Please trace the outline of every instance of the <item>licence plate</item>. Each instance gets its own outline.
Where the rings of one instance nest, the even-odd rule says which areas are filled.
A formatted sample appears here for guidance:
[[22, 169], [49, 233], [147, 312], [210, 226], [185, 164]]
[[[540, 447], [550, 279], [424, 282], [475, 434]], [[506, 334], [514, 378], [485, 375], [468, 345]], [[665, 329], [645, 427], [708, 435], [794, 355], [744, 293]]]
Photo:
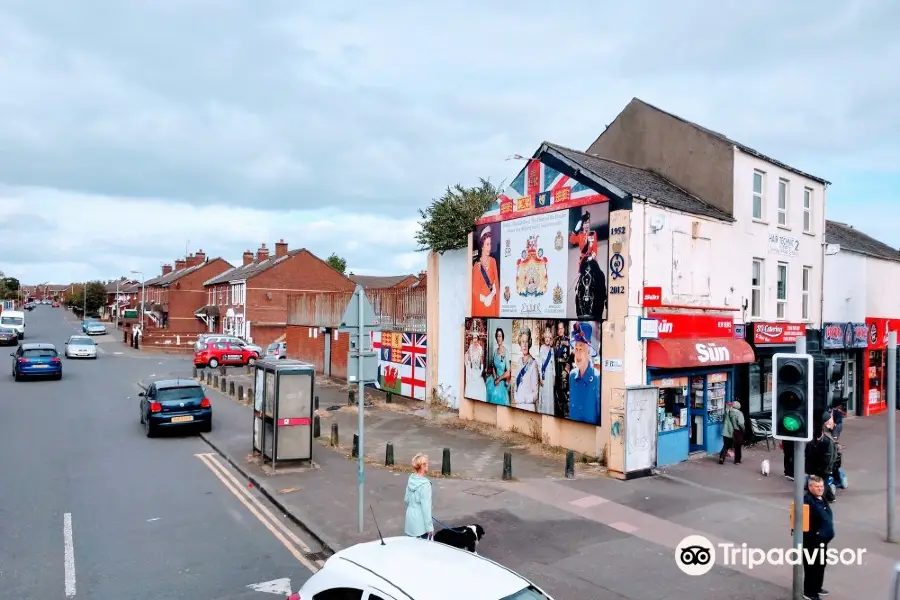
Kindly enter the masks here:
[[193, 420], [193, 416], [187, 415], [189, 416], [182, 416], [172, 417], [171, 420], [172, 423], [178, 423], [189, 422]]
[[38, 364], [33, 366], [35, 367], [33, 368], [48, 368], [48, 365], [44, 364]]

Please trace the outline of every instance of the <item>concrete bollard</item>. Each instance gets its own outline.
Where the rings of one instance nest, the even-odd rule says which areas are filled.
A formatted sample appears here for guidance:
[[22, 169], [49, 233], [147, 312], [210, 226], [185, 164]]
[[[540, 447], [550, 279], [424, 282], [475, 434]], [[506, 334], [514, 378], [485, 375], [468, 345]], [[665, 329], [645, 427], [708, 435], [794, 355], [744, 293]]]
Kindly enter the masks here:
[[451, 465], [450, 448], [444, 448], [443, 451], [441, 472], [442, 476], [447, 477], [451, 475]]
[[394, 448], [392, 442], [387, 442], [386, 447], [385, 462], [385, 466], [390, 467], [395, 466], [394, 452]]
[[355, 403], [355, 394], [354, 390], [349, 390], [348, 397], [348, 406], [354, 405]]
[[226, 385], [227, 381], [225, 377], [223, 375], [220, 379], [220, 391], [224, 393], [226, 392]]
[[333, 447], [339, 447], [339, 436], [338, 423], [334, 422], [336, 423], [332, 423], [331, 429], [330, 444]]
[[225, 375], [226, 377], [227, 371], [226, 366], [222, 365], [220, 365], [219, 370], [219, 374], [224, 377]]
[[139, 349], [140, 345], [140, 341], [139, 341], [141, 336], [139, 335], [135, 335], [134, 338], [134, 347], [135, 349]]
[[123, 343], [128, 343], [128, 334], [127, 330], [123, 330]]
[[568, 450], [566, 454], [565, 465], [565, 478], [570, 479], [575, 479], [575, 462], [574, 451]]
[[234, 381], [230, 381], [229, 384], [229, 395], [231, 396], [235, 396], [236, 394], [236, 387]]
[[512, 454], [509, 452], [505, 452], [503, 456], [503, 462], [502, 479], [507, 481], [512, 479]]
[[244, 390], [243, 385], [238, 385], [237, 390], [237, 396], [238, 400], [243, 401], [244, 401]]
[[252, 370], [251, 366], [248, 363], [246, 366], [246, 374], [251, 374]]
[[195, 380], [198, 376], [198, 370], [196, 366], [194, 367], [193, 368], [193, 377]]
[[386, 394], [386, 403], [388, 403], [388, 404], [392, 403], [392, 392], [388, 391]]
[[213, 378], [213, 384], [216, 389], [220, 388], [219, 387], [219, 377], [218, 375], [214, 375]]
[[319, 438], [321, 434], [320, 429], [320, 418], [318, 415], [314, 415], [313, 420], [313, 438]]
[[251, 404], [254, 400], [254, 391], [252, 387], [248, 387], [247, 391], [247, 395], [246, 397], [247, 401], [251, 402]]
[[314, 411], [319, 409], [319, 396], [317, 395], [315, 396], [314, 397], [314, 404], [313, 409]]
[[353, 437], [352, 451], [351, 456], [358, 459], [359, 453], [359, 438], [358, 434], [354, 434]]
[[207, 372], [206, 377], [207, 383], [208, 385], [212, 385], [213, 381], [213, 375], [211, 372]]

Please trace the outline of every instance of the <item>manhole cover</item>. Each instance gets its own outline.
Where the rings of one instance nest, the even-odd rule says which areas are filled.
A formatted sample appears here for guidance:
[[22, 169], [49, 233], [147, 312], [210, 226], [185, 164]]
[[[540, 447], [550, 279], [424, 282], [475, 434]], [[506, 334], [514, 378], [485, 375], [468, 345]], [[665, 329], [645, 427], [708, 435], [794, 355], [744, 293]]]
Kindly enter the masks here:
[[503, 492], [503, 490], [499, 490], [489, 487], [482, 486], [465, 490], [465, 493], [472, 495], [488, 498], [494, 496]]

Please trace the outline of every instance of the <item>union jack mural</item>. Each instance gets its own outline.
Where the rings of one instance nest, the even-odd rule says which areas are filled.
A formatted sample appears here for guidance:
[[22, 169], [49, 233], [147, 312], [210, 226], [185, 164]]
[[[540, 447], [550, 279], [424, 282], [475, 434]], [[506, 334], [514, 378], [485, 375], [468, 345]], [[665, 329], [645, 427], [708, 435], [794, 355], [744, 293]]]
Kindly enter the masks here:
[[383, 331], [371, 333], [373, 350], [379, 355], [379, 376], [377, 388], [421, 400], [425, 400], [426, 390], [426, 368], [427, 334]]
[[526, 167], [521, 170], [504, 191], [478, 221], [479, 225], [546, 212], [587, 205], [608, 201], [607, 197], [559, 172], [537, 160], [530, 159]]

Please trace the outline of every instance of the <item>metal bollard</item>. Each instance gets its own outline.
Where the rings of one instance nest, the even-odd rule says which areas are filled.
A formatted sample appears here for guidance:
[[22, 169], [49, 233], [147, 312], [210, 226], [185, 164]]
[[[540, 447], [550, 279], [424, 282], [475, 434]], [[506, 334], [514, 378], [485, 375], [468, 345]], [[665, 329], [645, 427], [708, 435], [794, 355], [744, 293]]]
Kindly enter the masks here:
[[565, 465], [565, 478], [570, 479], [575, 479], [575, 460], [574, 451], [568, 450], [566, 454]]
[[139, 349], [140, 345], [140, 335], [135, 335], [134, 338], [134, 347], [135, 349]]
[[230, 381], [229, 384], [229, 395], [231, 396], [235, 396], [236, 392], [236, 387], [234, 381]]
[[359, 454], [359, 438], [358, 434], [354, 434], [353, 438], [352, 451], [351, 457], [358, 458]]
[[321, 434], [320, 429], [320, 418], [318, 415], [314, 415], [313, 420], [313, 438], [319, 438]]
[[450, 448], [444, 448], [443, 451], [441, 472], [442, 476], [447, 477], [451, 475], [451, 467]]
[[246, 366], [246, 374], [251, 374], [251, 367], [248, 363]]
[[336, 423], [332, 423], [331, 430], [330, 445], [333, 447], [339, 447], [339, 435], [338, 424]]
[[225, 391], [226, 393], [226, 384], [227, 380], [223, 375], [220, 380], [220, 391], [224, 393]]
[[244, 396], [244, 390], [243, 385], [238, 385], [237, 388], [237, 396], [238, 400], [242, 401], [245, 399]]
[[220, 388], [219, 387], [219, 377], [218, 375], [214, 375], [213, 378], [213, 384], [216, 389]]
[[248, 387], [247, 391], [247, 395], [246, 397], [247, 401], [252, 402], [254, 399], [254, 391], [252, 387]]
[[313, 409], [314, 411], [319, 409], [319, 396], [317, 395], [315, 396], [314, 397], [314, 404]]
[[196, 366], [194, 367], [193, 368], [193, 377], [195, 380], [198, 376], [198, 370]]
[[392, 442], [387, 442], [386, 447], [385, 462], [385, 466], [390, 467], [395, 466], [394, 452], [394, 448]]
[[124, 343], [128, 343], [128, 334], [127, 330], [123, 330], [123, 341]]
[[512, 454], [509, 452], [505, 452], [503, 457], [503, 461], [502, 480], [512, 480]]
[[388, 403], [388, 404], [392, 403], [392, 392], [388, 391], [386, 394], [386, 403]]
[[355, 403], [355, 394], [354, 390], [349, 390], [348, 397], [348, 406], [356, 404]]
[[220, 365], [219, 370], [220, 375], [224, 377], [227, 373], [226, 366], [222, 365]]

